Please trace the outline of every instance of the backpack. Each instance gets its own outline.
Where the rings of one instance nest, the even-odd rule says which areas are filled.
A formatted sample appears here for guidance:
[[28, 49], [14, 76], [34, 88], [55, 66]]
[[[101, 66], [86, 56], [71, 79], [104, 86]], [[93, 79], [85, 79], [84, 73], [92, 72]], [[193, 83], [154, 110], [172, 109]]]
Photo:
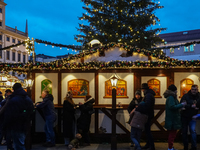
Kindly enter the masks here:
[[32, 119], [35, 109], [34, 111], [34, 106], [32, 100], [26, 95], [25, 97], [21, 97], [25, 100], [23, 100], [24, 102], [24, 106], [22, 111], [20, 115], [20, 120], [26, 121], [30, 121]]

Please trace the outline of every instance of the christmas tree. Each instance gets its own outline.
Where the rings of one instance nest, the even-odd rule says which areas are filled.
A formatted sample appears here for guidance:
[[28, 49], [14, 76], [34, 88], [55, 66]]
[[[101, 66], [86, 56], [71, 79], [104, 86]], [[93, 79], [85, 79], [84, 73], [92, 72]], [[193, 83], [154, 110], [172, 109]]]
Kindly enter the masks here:
[[94, 39], [98, 39], [101, 43], [105, 44], [113, 42], [118, 43], [124, 43], [135, 47], [144, 48], [151, 48], [151, 46], [155, 46], [156, 42], [162, 42], [162, 40], [156, 35], [160, 32], [166, 29], [162, 28], [153, 28], [153, 25], [155, 25], [160, 21], [154, 14], [156, 9], [163, 8], [163, 6], [160, 6], [158, 2], [150, 0], [82, 0], [86, 6], [82, 7], [87, 12], [83, 13], [79, 20], [83, 20], [88, 22], [88, 24], [84, 25], [80, 23], [78, 30], [84, 34], [75, 35], [75, 41], [80, 42], [85, 46], [89, 42]]

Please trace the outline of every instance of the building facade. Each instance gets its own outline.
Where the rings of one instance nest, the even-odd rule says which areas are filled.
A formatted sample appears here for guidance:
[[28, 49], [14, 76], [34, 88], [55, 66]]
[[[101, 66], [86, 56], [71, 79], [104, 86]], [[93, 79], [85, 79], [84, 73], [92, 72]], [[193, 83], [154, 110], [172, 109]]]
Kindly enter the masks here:
[[[196, 42], [200, 41], [200, 29], [196, 29], [198, 30], [191, 30], [179, 32], [170, 33], [162, 34], [159, 35], [161, 38], [165, 40], [165, 46], [164, 44], [160, 45], [158, 45], [158, 47], [162, 47], [174, 46], [183, 45], [187, 43], [194, 42], [194, 41]], [[177, 48], [163, 49], [167, 56], [178, 59], [187, 60], [196, 60], [200, 59], [200, 44], [193, 44], [191, 45], [185, 46], [181, 46]]]
[[[20, 43], [24, 41], [28, 38], [28, 32], [27, 21], [26, 23], [26, 27], [25, 32], [20, 31], [16, 28], [18, 27], [13, 28], [8, 26], [6, 26], [6, 20], [5, 16], [6, 12], [6, 6], [7, 4], [3, 1], [5, 0], [0, 0], [0, 48], [8, 47], [9, 46]], [[28, 61], [28, 53], [24, 44], [21, 45], [10, 49], [2, 50], [0, 52], [0, 63], [27, 63]], [[15, 73], [11, 73], [16, 76], [20, 79], [22, 80], [27, 76], [23, 74], [18, 74], [14, 72]]]
[[[4, 0], [0, 0], [0, 48], [3, 48], [11, 45], [21, 43], [19, 42], [25, 41], [28, 37], [28, 32], [27, 23], [26, 26], [26, 31], [24, 32], [18, 30], [17, 27], [13, 28], [8, 26], [6, 26], [6, 20], [5, 16], [6, 10], [5, 12], [6, 6], [8, 4], [4, 3]], [[25, 45], [21, 45], [19, 46], [14, 48], [1, 51], [0, 52], [0, 62], [7, 63], [16, 63], [18, 62], [23, 63], [27, 63], [28, 61], [28, 54], [26, 50]]]

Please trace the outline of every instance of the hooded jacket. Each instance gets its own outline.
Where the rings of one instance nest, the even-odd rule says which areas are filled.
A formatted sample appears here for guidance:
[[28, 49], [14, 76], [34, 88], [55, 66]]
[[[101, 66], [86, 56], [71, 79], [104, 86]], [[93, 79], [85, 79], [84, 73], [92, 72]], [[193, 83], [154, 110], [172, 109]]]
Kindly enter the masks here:
[[178, 102], [180, 101], [178, 101], [174, 92], [170, 90], [166, 90], [163, 95], [166, 99], [165, 112], [165, 128], [168, 130], [177, 130], [181, 128], [181, 124], [180, 109], [181, 108], [184, 106]]
[[4, 127], [8, 129], [9, 130], [22, 131], [26, 131], [28, 125], [31, 119], [31, 117], [34, 108], [32, 100], [28, 97], [27, 93], [21, 87], [16, 90], [10, 95], [8, 100], [7, 103], [4, 114]]
[[48, 118], [56, 119], [56, 114], [53, 102], [54, 97], [53, 99], [53, 96], [50, 94], [46, 95], [46, 96], [41, 103], [36, 106], [37, 108], [42, 109], [45, 119], [47, 118], [50, 119]]
[[155, 92], [151, 89], [147, 89], [144, 94], [144, 98], [142, 102], [140, 103], [136, 109], [136, 111], [138, 111], [143, 114], [146, 114], [148, 117], [148, 121], [149, 119], [151, 120], [154, 116], [154, 110], [155, 100], [154, 95], [155, 97]]
[[91, 98], [87, 100], [84, 104], [79, 106], [81, 113], [81, 114], [78, 120], [78, 129], [80, 129], [84, 130], [89, 131], [89, 129], [91, 121], [91, 115], [93, 111], [93, 103], [95, 102], [94, 98]]
[[200, 100], [200, 97], [198, 92], [196, 95], [192, 95], [191, 91], [192, 90], [188, 91], [188, 93], [184, 94], [180, 101], [181, 103], [185, 100], [187, 104], [185, 107], [185, 109], [181, 111], [181, 117], [188, 118], [188, 119], [192, 119], [192, 116], [196, 115], [198, 113], [198, 109], [192, 108], [192, 106], [194, 102], [195, 99], [197, 102], [197, 107], [199, 107], [198, 104]]

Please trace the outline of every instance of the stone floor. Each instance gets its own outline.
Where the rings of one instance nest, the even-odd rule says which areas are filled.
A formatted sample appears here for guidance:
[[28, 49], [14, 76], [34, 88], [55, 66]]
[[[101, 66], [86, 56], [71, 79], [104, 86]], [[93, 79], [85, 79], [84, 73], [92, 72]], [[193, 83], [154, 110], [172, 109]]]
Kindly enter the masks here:
[[[77, 150], [109, 150], [111, 149], [111, 145], [109, 144], [91, 144], [91, 146], [81, 147], [77, 148]], [[67, 150], [66, 146], [65, 146], [61, 144], [57, 144], [56, 147], [48, 148], [43, 147], [42, 144], [37, 144], [32, 146], [32, 150]], [[121, 143], [117, 144], [117, 150], [134, 150], [134, 148], [132, 147], [130, 147], [130, 143]], [[156, 150], [167, 150], [168, 146], [166, 142], [165, 143], [161, 142], [156, 142], [155, 144]], [[182, 150], [183, 148], [183, 147], [182, 143], [174, 143], [174, 148], [178, 150]], [[6, 147], [7, 146], [0, 146], [0, 150], [7, 150]], [[198, 143], [197, 150], [199, 150], [200, 148], [200, 143]], [[141, 143], [142, 147], [145, 143]]]

